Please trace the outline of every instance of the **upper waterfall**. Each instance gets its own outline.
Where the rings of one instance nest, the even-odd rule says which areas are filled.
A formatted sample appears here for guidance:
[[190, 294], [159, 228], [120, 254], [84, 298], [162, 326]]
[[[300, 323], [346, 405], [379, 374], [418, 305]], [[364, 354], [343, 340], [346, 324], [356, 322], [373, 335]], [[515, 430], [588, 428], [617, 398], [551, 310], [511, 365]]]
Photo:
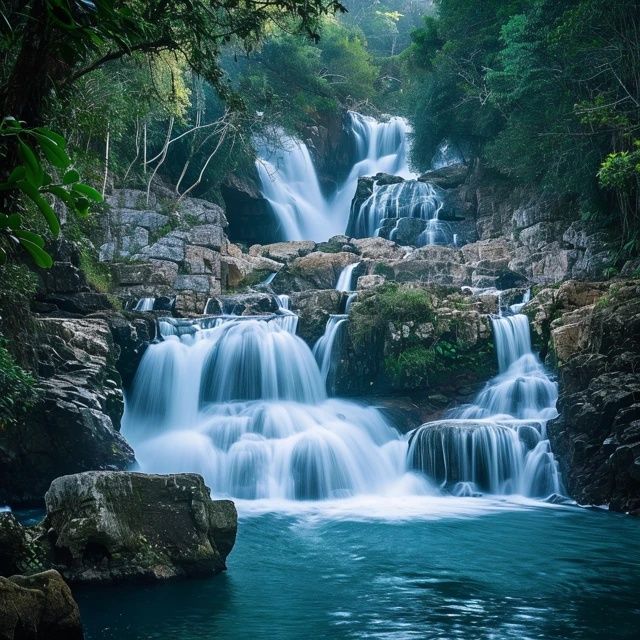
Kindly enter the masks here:
[[353, 165], [347, 177], [334, 193], [325, 196], [321, 190], [316, 168], [306, 143], [280, 131], [275, 132], [276, 144], [262, 140], [257, 141], [258, 158], [256, 164], [263, 196], [270, 204], [282, 228], [285, 240], [325, 240], [332, 236], [344, 233], [347, 225], [351, 203], [360, 177], [384, 172], [407, 178], [414, 177], [408, 168], [409, 124], [398, 116], [382, 122], [350, 110], [347, 114], [346, 132], [353, 145]]

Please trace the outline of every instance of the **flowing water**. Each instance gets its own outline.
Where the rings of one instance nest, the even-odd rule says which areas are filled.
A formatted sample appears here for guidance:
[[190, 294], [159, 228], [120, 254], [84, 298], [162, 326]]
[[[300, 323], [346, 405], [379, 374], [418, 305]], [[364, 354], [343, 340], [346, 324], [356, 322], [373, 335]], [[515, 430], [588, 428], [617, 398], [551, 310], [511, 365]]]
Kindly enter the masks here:
[[532, 353], [528, 320], [524, 314], [492, 318], [500, 374], [489, 382], [472, 404], [451, 411], [448, 419], [428, 423], [416, 430], [412, 436], [408, 455], [414, 468], [419, 469], [457, 495], [472, 495], [479, 491], [497, 494], [517, 494], [542, 498], [563, 490], [557, 466], [546, 433], [546, 421], [556, 416], [557, 386], [550, 380], [536, 355]]
[[139, 299], [134, 308], [135, 311], [142, 311], [144, 312], [153, 310], [155, 302], [155, 297], [145, 297], [140, 299]]
[[280, 131], [275, 132], [276, 143], [259, 140], [257, 144], [259, 158], [256, 163], [262, 194], [272, 208], [280, 224], [283, 237], [287, 240], [313, 240], [320, 241], [345, 232], [352, 200], [360, 177], [376, 174], [382, 172], [407, 178], [413, 177], [408, 167], [408, 124], [403, 118], [395, 117], [384, 123], [355, 112], [349, 112], [347, 128], [354, 147], [353, 165], [347, 177], [334, 193], [327, 195], [322, 193], [316, 169], [306, 144]]

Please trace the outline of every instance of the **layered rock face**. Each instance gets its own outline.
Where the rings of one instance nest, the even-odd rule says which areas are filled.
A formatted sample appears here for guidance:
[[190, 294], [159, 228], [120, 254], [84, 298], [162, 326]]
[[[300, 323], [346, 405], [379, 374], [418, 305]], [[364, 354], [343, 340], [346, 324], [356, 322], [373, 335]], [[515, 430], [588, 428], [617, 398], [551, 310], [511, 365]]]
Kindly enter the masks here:
[[[35, 346], [38, 374], [38, 401], [21, 423], [9, 425], [0, 431], [0, 502], [19, 503], [39, 502], [53, 479], [59, 475], [92, 469], [123, 469], [134, 462], [133, 451], [118, 431], [123, 408], [122, 382], [116, 367], [120, 356], [135, 368], [136, 349], [139, 356], [150, 337], [147, 324], [143, 322], [136, 327], [117, 314], [102, 317], [72, 318], [38, 318], [33, 320], [35, 334], [30, 338]], [[125, 346], [126, 354], [114, 341], [110, 321], [117, 327], [119, 341]]]
[[225, 561], [235, 542], [238, 515], [232, 502], [225, 500], [212, 500], [201, 476], [194, 474], [178, 474], [164, 476], [125, 472], [103, 472], [97, 471], [59, 477], [54, 481], [45, 496], [47, 514], [43, 523], [34, 529], [26, 529], [17, 524], [10, 514], [0, 514], [0, 542], [12, 551], [11, 560], [1, 555], [0, 571], [6, 572], [13, 568], [10, 562], [25, 571], [51, 567], [57, 569], [68, 581], [78, 583], [160, 580], [184, 577], [214, 575], [226, 568]]
[[549, 425], [549, 434], [569, 492], [581, 504], [608, 504], [613, 510], [640, 513], [640, 280], [605, 283], [565, 282], [557, 289], [543, 289], [526, 307], [541, 342], [548, 352], [548, 360], [558, 367], [560, 387], [559, 417]]
[[222, 270], [220, 252], [227, 243], [225, 229], [228, 224], [223, 210], [213, 203], [193, 198], [162, 200], [153, 192], [147, 201], [147, 193], [138, 190], [118, 189], [108, 198], [109, 210], [96, 237], [101, 261], [115, 263], [113, 271], [119, 295], [125, 303], [131, 304], [144, 297], [159, 297], [175, 298], [175, 309], [184, 312], [201, 312], [208, 298], [221, 291]]
[[81, 640], [84, 636], [82, 629], [79, 610], [69, 588], [57, 571], [51, 570], [29, 576], [15, 575], [8, 578], [0, 577], [0, 639], [5, 640]]

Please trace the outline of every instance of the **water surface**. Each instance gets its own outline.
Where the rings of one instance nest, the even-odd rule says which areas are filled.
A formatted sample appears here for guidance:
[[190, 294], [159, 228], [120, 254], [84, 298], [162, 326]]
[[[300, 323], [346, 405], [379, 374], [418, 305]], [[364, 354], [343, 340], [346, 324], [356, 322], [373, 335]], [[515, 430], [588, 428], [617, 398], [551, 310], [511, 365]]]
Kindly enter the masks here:
[[640, 637], [640, 521], [624, 516], [571, 507], [539, 506], [473, 498], [426, 498], [412, 504], [374, 499], [349, 505], [348, 501], [331, 505], [298, 504], [287, 514], [254, 513], [241, 517], [237, 545], [228, 560], [229, 572], [213, 578], [147, 586], [95, 587], [76, 590], [89, 639], [145, 640], [150, 639], [205, 640], [330, 638], [429, 639], [619, 639]]

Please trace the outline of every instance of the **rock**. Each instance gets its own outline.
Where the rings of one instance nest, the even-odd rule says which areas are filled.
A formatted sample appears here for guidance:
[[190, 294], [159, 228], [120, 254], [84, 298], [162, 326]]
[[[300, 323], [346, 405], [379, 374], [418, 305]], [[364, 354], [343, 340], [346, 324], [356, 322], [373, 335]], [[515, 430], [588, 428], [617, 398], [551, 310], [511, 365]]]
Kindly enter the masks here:
[[174, 262], [158, 260], [152, 260], [146, 263], [117, 263], [112, 265], [111, 269], [115, 282], [117, 286], [144, 285], [163, 285], [172, 286], [178, 274], [178, 265]]
[[212, 249], [219, 250], [226, 242], [226, 237], [221, 226], [210, 224], [195, 226], [189, 229], [186, 236], [189, 243], [206, 247]]
[[15, 575], [8, 578], [0, 577], [0, 639], [5, 640], [82, 640], [83, 634], [79, 610], [69, 588], [57, 571], [51, 570], [28, 576]]
[[229, 226], [223, 209], [217, 204], [197, 198], [184, 198], [180, 203], [180, 216], [188, 223], [197, 223], [201, 225], [216, 225], [224, 229]]
[[359, 277], [357, 281], [357, 290], [364, 290], [373, 288], [381, 285], [385, 283], [386, 279], [383, 275], [367, 275]]
[[113, 582], [131, 580], [160, 580], [180, 577], [213, 575], [225, 569], [225, 561], [235, 542], [237, 515], [233, 502], [226, 500], [212, 500], [201, 476], [194, 474], [178, 474], [166, 476], [126, 472], [87, 472], [55, 479], [45, 496], [47, 511], [46, 524], [61, 573], [72, 582]]
[[37, 382], [39, 400], [20, 423], [9, 425], [0, 431], [0, 502], [15, 504], [40, 501], [50, 482], [57, 476], [84, 470], [125, 468], [134, 462], [133, 451], [117, 431], [123, 409], [123, 399], [119, 375], [116, 369], [117, 351], [108, 322], [103, 319], [65, 319], [49, 318], [36, 321], [39, 373], [43, 376]]
[[297, 334], [311, 346], [323, 335], [329, 315], [341, 313], [344, 295], [332, 288], [327, 290], [314, 290], [295, 293], [291, 294], [291, 308], [299, 317]]
[[353, 239], [352, 243], [356, 248], [363, 259], [380, 260], [401, 260], [407, 253], [407, 249], [399, 246], [397, 243], [387, 239], [377, 237], [373, 238]]
[[158, 260], [165, 260], [173, 262], [180, 263], [184, 260], [185, 243], [187, 238], [184, 232], [173, 231], [156, 242], [149, 246], [144, 247], [138, 255], [132, 256], [137, 260], [145, 260], [150, 258]]
[[260, 293], [252, 292], [252, 293], [232, 295], [219, 295], [211, 299], [207, 308], [207, 314], [218, 315], [222, 314], [243, 316], [271, 314], [277, 312], [278, 308], [277, 302], [275, 296], [267, 293]]
[[305, 256], [295, 259], [281, 270], [274, 280], [272, 285], [277, 292], [304, 291], [310, 289], [327, 289], [334, 288], [341, 272], [347, 265], [358, 262], [358, 257], [352, 253], [344, 252], [332, 253], [314, 252]]
[[316, 243], [312, 241], [291, 241], [287, 242], [282, 242], [264, 245], [254, 245], [249, 248], [249, 256], [262, 256], [280, 262], [287, 263], [298, 257], [307, 255], [316, 250]]
[[464, 164], [460, 163], [429, 171], [421, 175], [418, 180], [422, 182], [427, 182], [443, 189], [450, 189], [458, 187], [464, 183], [469, 173], [468, 167]]
[[556, 291], [551, 303], [539, 304], [535, 299], [549, 293], [541, 292], [527, 306], [550, 327], [549, 338], [559, 371], [560, 393], [558, 405], [560, 416], [548, 425], [550, 438], [570, 495], [582, 504], [608, 504], [612, 510], [634, 512], [640, 510], [640, 483], [636, 463], [640, 448], [640, 297], [640, 280], [605, 283], [566, 282]]
[[147, 202], [147, 195], [145, 191], [133, 189], [119, 189], [114, 191], [112, 195], [106, 197], [106, 201], [109, 206], [113, 208], [142, 209], [148, 206], [154, 208], [157, 204], [157, 198], [155, 193], [150, 193]]

